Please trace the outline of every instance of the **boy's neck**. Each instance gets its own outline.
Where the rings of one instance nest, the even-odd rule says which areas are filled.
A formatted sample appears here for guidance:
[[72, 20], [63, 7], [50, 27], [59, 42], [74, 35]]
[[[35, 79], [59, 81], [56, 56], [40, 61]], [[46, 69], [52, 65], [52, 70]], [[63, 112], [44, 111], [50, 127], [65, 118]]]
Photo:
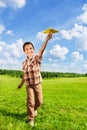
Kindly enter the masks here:
[[27, 56], [28, 59], [30, 59], [34, 57], [34, 55], [30, 56]]

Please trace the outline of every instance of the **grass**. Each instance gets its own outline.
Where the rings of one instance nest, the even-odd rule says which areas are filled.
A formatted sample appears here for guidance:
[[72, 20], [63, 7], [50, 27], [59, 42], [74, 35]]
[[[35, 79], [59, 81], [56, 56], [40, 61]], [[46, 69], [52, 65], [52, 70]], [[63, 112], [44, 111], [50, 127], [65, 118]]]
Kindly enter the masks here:
[[26, 107], [26, 91], [25, 84], [21, 90], [17, 90], [17, 86], [20, 81], [20, 78], [5, 76], [0, 76], [0, 130], [47, 130], [87, 130], [87, 78], [62, 78], [48, 79], [44, 79], [42, 84], [43, 86], [43, 90], [44, 102], [40, 109], [38, 111], [38, 115], [35, 119], [35, 127], [33, 128], [32, 129], [27, 120]]

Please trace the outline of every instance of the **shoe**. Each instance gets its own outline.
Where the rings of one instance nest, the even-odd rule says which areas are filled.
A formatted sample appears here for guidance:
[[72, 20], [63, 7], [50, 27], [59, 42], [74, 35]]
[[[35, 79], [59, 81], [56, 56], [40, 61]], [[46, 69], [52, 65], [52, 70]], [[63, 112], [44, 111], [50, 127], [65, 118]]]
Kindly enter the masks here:
[[34, 126], [34, 121], [31, 121], [29, 122], [32, 127]]
[[37, 116], [37, 110], [34, 111], [34, 116]]

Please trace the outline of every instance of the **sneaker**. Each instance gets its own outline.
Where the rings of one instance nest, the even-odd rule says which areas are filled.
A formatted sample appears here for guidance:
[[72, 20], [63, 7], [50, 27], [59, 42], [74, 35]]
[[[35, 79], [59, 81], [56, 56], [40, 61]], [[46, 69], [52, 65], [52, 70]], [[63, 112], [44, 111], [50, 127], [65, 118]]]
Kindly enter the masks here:
[[32, 127], [34, 126], [34, 121], [31, 121], [29, 122]]
[[34, 111], [34, 116], [37, 116], [37, 110]]

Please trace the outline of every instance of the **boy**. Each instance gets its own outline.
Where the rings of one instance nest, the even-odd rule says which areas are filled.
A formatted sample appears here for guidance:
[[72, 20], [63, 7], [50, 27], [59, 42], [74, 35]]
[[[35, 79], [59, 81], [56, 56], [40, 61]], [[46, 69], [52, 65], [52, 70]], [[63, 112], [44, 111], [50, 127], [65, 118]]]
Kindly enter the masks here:
[[37, 114], [37, 110], [41, 105], [43, 101], [42, 91], [42, 87], [41, 85], [42, 79], [40, 71], [40, 67], [42, 59], [42, 56], [45, 49], [49, 40], [52, 38], [52, 33], [49, 33], [46, 38], [46, 39], [41, 48], [38, 54], [36, 55], [34, 55], [34, 47], [32, 43], [30, 42], [25, 42], [23, 46], [23, 50], [27, 57], [27, 58], [23, 63], [23, 67], [22, 65], [23, 71], [23, 75], [21, 83], [18, 85], [18, 89], [19, 87], [20, 89], [25, 81], [26, 86], [27, 96], [27, 113], [29, 121], [31, 126], [34, 126], [34, 118]]

